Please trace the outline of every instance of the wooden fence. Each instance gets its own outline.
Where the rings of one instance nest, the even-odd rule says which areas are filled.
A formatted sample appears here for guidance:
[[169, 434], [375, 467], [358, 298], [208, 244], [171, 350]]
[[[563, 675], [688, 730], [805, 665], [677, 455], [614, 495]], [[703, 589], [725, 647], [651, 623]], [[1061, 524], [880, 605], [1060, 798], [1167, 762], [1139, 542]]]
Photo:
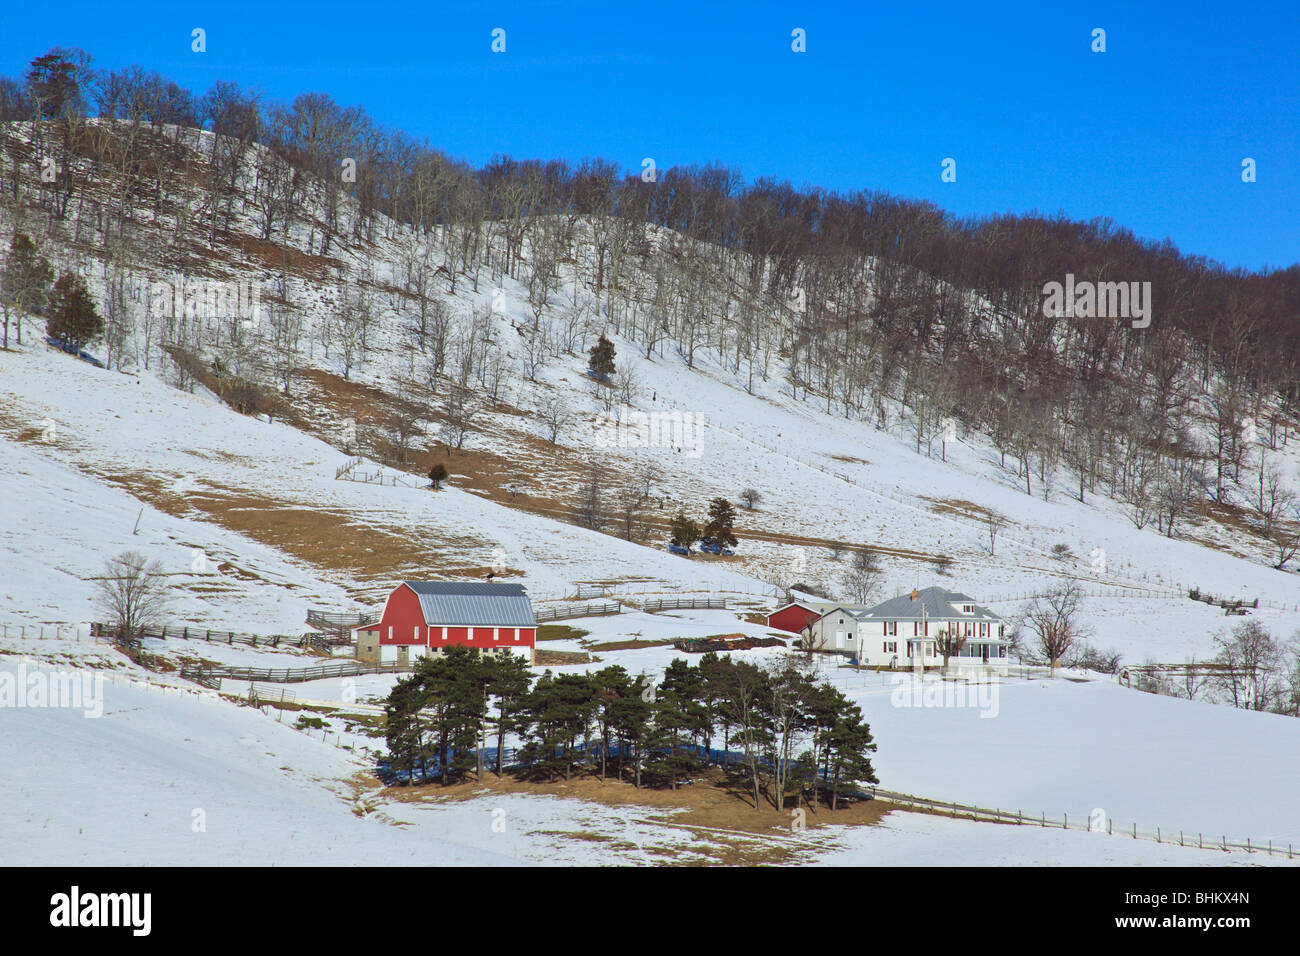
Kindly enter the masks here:
[[622, 612], [622, 604], [618, 602], [604, 602], [539, 609], [535, 610], [534, 615], [538, 623], [586, 617], [602, 616], [618, 614]]
[[1294, 844], [1271, 841], [1255, 841], [1248, 837], [1243, 840], [1230, 841], [1226, 836], [1202, 833], [1156, 827], [1154, 831], [1140, 830], [1137, 823], [1118, 825], [1108, 817], [1103, 823], [1085, 818], [1072, 824], [1065, 813], [1059, 818], [1048, 818], [1045, 813], [1026, 814], [1021, 810], [991, 809], [931, 799], [871, 787], [870, 792], [873, 797], [911, 808], [922, 808], [960, 818], [996, 823], [1091, 832], [1170, 845], [1227, 851], [1240, 850], [1250, 853], [1260, 852], [1295, 859]]
[[303, 682], [322, 679], [366, 674], [410, 672], [413, 665], [396, 663], [384, 664], [370, 664], [348, 660], [301, 668], [261, 668], [234, 666], [184, 665], [179, 673], [182, 678], [210, 686], [212, 682], [227, 679], [255, 682], [288, 683]]
[[307, 614], [306, 623], [322, 630], [333, 631], [348, 630], [378, 621], [378, 615], [371, 613], [352, 613], [332, 612], [316, 609], [309, 609]]
[[[6, 639], [13, 637], [24, 639], [51, 640], [66, 640], [81, 641], [81, 627], [74, 624], [0, 624], [0, 636]], [[85, 639], [93, 643], [104, 639], [94, 634], [93, 626]]]
[[[136, 638], [204, 640], [210, 643], [240, 644], [258, 647], [278, 647], [283, 646], [306, 647], [311, 645], [313, 635], [261, 635], [206, 629], [184, 625], [165, 625], [159, 628], [146, 628], [138, 630]], [[103, 623], [91, 623], [91, 633], [93, 637], [111, 639], [116, 631], [115, 626]]]
[[675, 599], [661, 599], [648, 601], [643, 605], [643, 610], [650, 613], [666, 610], [697, 609], [725, 609], [729, 606], [726, 598], [677, 598]]

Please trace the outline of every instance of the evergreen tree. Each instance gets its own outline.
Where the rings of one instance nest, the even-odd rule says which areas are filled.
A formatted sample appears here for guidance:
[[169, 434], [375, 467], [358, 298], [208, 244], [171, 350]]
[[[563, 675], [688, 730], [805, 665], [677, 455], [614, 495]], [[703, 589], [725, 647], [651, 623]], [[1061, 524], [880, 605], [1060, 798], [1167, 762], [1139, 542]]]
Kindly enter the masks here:
[[103, 322], [96, 310], [94, 304], [81, 279], [73, 274], [65, 272], [60, 276], [53, 289], [47, 321], [47, 334], [63, 341], [76, 355], [82, 347], [100, 337], [103, 331]]
[[436, 463], [432, 467], [428, 475], [434, 490], [440, 490], [442, 482], [446, 481], [449, 476], [448, 470], [444, 464], [440, 463]]
[[733, 531], [733, 527], [736, 516], [734, 507], [725, 498], [714, 498], [710, 504], [708, 521], [705, 526], [702, 537], [710, 539], [725, 547], [733, 547], [739, 542]]
[[878, 783], [869, 755], [877, 749], [868, 724], [862, 720], [861, 710], [858, 706], [850, 704], [840, 712], [834, 726], [827, 735], [826, 741], [832, 811], [837, 809], [839, 793], [842, 784], [849, 783], [873, 784]]
[[675, 691], [661, 689], [651, 707], [652, 717], [652, 729], [649, 740], [647, 769], [652, 776], [676, 790], [681, 779], [689, 776], [700, 768], [700, 760], [695, 739], [698, 732], [698, 706]]
[[606, 779], [611, 738], [616, 731], [618, 717], [619, 703], [632, 693], [632, 681], [625, 669], [618, 665], [611, 665], [591, 675], [595, 696], [594, 716], [601, 743], [601, 780]]
[[525, 733], [525, 744], [520, 753], [529, 775], [552, 782], [561, 774], [566, 781], [571, 779], [578, 741], [588, 730], [596, 708], [590, 678], [584, 674], [565, 674], [554, 676], [548, 671], [539, 678], [532, 691], [522, 701], [521, 716]]
[[672, 519], [671, 530], [671, 540], [673, 544], [688, 549], [699, 540], [701, 535], [699, 526], [696, 522], [686, 516], [684, 512], [680, 512]]
[[619, 766], [619, 776], [621, 781], [625, 765], [630, 761], [634, 785], [638, 788], [642, 787], [646, 753], [651, 743], [652, 725], [652, 686], [642, 675], [632, 683], [628, 694], [613, 702], [611, 715], [614, 730], [619, 740], [622, 754]]
[[390, 763], [393, 770], [403, 767], [408, 771], [408, 784], [414, 782], [417, 761], [421, 758], [421, 745], [418, 721], [419, 703], [419, 677], [414, 676], [398, 680], [389, 695], [386, 706], [386, 740]]
[[609, 377], [615, 373], [615, 348], [613, 343], [602, 333], [597, 342], [589, 351], [589, 370], [596, 377], [602, 381], [607, 381]]
[[490, 658], [488, 693], [497, 703], [496, 725], [497, 737], [496, 774], [502, 776], [504, 764], [504, 746], [506, 733], [521, 730], [521, 720], [516, 713], [522, 700], [529, 692], [532, 682], [530, 668], [527, 661], [515, 654], [506, 654]]

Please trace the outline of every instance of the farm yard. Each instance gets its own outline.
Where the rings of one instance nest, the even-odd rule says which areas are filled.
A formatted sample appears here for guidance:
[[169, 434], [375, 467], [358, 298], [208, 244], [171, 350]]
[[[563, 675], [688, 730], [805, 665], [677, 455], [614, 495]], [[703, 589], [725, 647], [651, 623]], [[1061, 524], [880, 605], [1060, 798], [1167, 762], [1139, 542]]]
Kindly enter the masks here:
[[[899, 674], [846, 667], [841, 658], [823, 657], [817, 673], [860, 705], [880, 748], [873, 758], [882, 792], [1024, 813], [1031, 825], [1006, 827], [885, 796], [848, 810], [814, 809], [802, 830], [791, 830], [789, 810], [755, 809], [706, 775], [678, 791], [642, 791], [587, 775], [554, 785], [488, 779], [451, 787], [385, 787], [376, 774], [384, 753], [383, 706], [400, 673], [343, 675], [285, 684], [226, 678], [215, 693], [181, 677], [181, 667], [200, 659], [227, 668], [305, 668], [322, 657], [299, 648], [271, 648], [171, 637], [143, 642], [157, 671], [138, 668], [102, 638], [12, 638], [0, 649], [7, 669], [20, 660], [31, 666], [88, 667], [111, 676], [104, 687], [104, 717], [90, 721], [73, 712], [13, 711], [4, 737], [9, 759], [57, 713], [59, 747], [88, 748], [100, 733], [138, 735], [171, 753], [185, 737], [188, 760], [176, 767], [157, 757], [130, 786], [203, 787], [213, 839], [186, 836], [175, 849], [209, 862], [229, 862], [255, 844], [266, 861], [329, 862], [331, 839], [359, 839], [367, 848], [357, 860], [410, 857], [410, 829], [425, 835], [442, 861], [562, 863], [819, 862], [834, 864], [1056, 860], [1084, 865], [1289, 863], [1282, 850], [1298, 842], [1290, 815], [1300, 788], [1300, 754], [1287, 718], [1155, 696], [1120, 686], [1113, 678], [1067, 671], [1056, 677], [1014, 677], [998, 685], [996, 719], [984, 719], [979, 707], [897, 707]], [[592, 662], [551, 670], [586, 674], [615, 663], [657, 682], [680, 653], [671, 642], [725, 634], [771, 635], [721, 609], [602, 616], [577, 620], [579, 635], [547, 643], [594, 653]], [[58, 859], [141, 860], [154, 826], [123, 810], [126, 838], [108, 851], [109, 831], [50, 831]], [[4, 826], [74, 818], [73, 798], [48, 793], [35, 773], [0, 813]], [[250, 744], [264, 753], [265, 768], [241, 767], [239, 782], [213, 789]], [[734, 659], [761, 662], [787, 653], [777, 647], [724, 651]], [[1099, 807], [1113, 823], [1111, 834], [1079, 832]], [[1214, 754], [1223, 771], [1207, 777], [1198, 768], [1204, 754]], [[127, 805], [135, 798], [129, 787], [113, 785], [110, 800]], [[236, 788], [257, 794], [251, 805], [236, 811]], [[1209, 846], [1225, 840], [1233, 850], [1196, 849], [1196, 834]], [[1058, 825], [1064, 816], [1071, 829], [1035, 825], [1039, 814]], [[492, 830], [492, 819], [508, 820], [507, 836]], [[1243, 790], [1239, 779], [1265, 780], [1265, 786]], [[1141, 840], [1124, 835], [1136, 823]], [[1249, 839], [1255, 853], [1235, 848]], [[175, 826], [188, 834], [188, 816]]]

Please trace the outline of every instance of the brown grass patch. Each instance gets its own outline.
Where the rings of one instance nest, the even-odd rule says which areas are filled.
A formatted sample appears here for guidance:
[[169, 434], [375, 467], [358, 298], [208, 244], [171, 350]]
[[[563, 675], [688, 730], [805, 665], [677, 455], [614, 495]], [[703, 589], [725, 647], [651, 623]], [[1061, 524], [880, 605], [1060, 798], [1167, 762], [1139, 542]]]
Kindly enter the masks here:
[[592, 652], [607, 652], [669, 646], [673, 643], [673, 639], [641, 640], [631, 639], [629, 640], [615, 641], [589, 645]]
[[961, 499], [938, 499], [927, 496], [921, 494], [922, 499], [931, 502], [929, 509], [934, 513], [951, 515], [973, 521], [986, 521], [992, 512], [988, 509], [973, 502]]
[[561, 651], [542, 649], [534, 649], [534, 666], [562, 666], [591, 663], [593, 659], [587, 652]]
[[[445, 787], [434, 785], [385, 789], [384, 796], [398, 801], [409, 802], [474, 799], [488, 793], [519, 793], [566, 797], [617, 807], [640, 806], [648, 811], [644, 822], [695, 832], [696, 838], [689, 846], [641, 850], [683, 865], [777, 865], [801, 862], [819, 846], [792, 839], [793, 804], [780, 812], [765, 801], [756, 810], [741, 781], [738, 788], [719, 768], [713, 768], [697, 780], [676, 790], [639, 788], [612, 778], [602, 781], [596, 776], [575, 776], [572, 780], [543, 783], [516, 780], [509, 776], [499, 779], [490, 773], [483, 780]], [[843, 805], [835, 812], [826, 807], [804, 807], [806, 832], [830, 825], [873, 825], [897, 807], [879, 800]], [[608, 844], [612, 850], [622, 850], [610, 836], [582, 831], [537, 831]]]
[[538, 626], [536, 633], [536, 640], [541, 641], [576, 640], [586, 636], [590, 632], [580, 628], [559, 624], [544, 624]]
[[451, 556], [460, 550], [481, 546], [479, 541], [459, 538], [443, 538], [435, 549], [423, 535], [416, 539], [404, 532], [359, 522], [347, 511], [313, 508], [250, 493], [201, 492], [188, 495], [189, 502], [222, 527], [241, 533], [316, 567], [343, 572], [362, 580], [386, 582], [403, 577], [428, 577], [435, 568], [440, 575], [456, 574], [462, 569], [451, 566]]

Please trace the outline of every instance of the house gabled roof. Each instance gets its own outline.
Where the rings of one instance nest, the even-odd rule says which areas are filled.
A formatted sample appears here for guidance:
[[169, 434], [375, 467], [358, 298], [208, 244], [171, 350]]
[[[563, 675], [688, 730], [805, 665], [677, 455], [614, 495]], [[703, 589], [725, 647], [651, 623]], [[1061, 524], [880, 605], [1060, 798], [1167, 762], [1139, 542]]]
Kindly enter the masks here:
[[[920, 620], [947, 620], [1002, 621], [1000, 617], [989, 609], [979, 605], [968, 595], [938, 587], [931, 587], [918, 590], [916, 599], [912, 598], [911, 591], [883, 602], [860, 613], [859, 619]], [[954, 609], [952, 605], [972, 604], [973, 613], [966, 614]]]
[[522, 585], [496, 582], [435, 582], [407, 581], [403, 583], [417, 595], [426, 626], [484, 626], [535, 627], [537, 623], [528, 597]]
[[850, 617], [857, 621], [867, 620], [868, 616], [867, 609], [861, 607], [849, 605], [830, 605], [824, 609], [819, 620], [826, 619], [837, 613]]

